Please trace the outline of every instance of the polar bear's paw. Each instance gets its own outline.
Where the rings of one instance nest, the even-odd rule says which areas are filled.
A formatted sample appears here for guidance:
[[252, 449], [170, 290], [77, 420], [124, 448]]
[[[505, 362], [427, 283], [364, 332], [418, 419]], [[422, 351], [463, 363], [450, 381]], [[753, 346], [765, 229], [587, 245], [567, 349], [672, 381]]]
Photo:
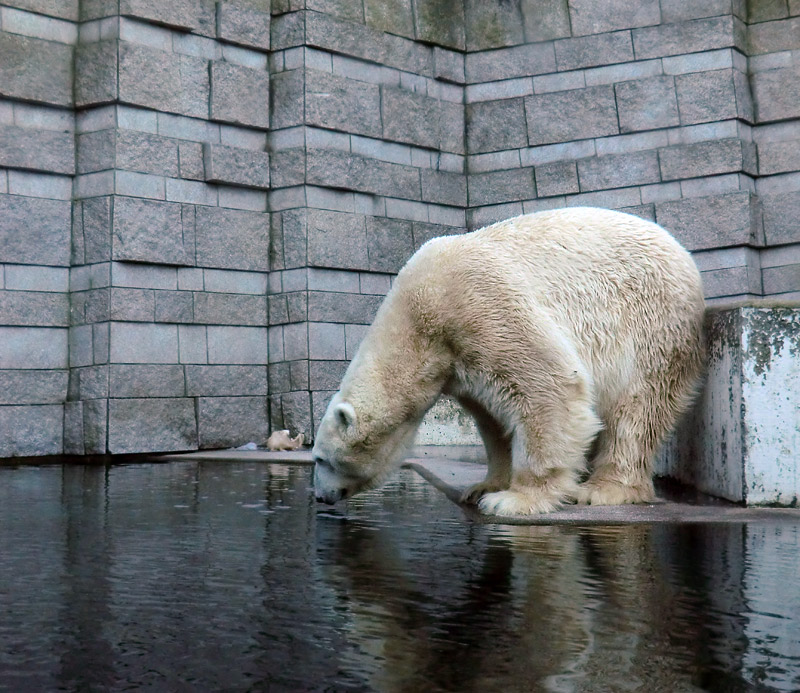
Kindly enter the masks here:
[[507, 517], [510, 516], [531, 515], [551, 512], [559, 508], [561, 504], [561, 498], [557, 495], [540, 488], [533, 488], [528, 489], [500, 491], [486, 494], [479, 501], [478, 506], [482, 514]]
[[460, 498], [460, 503], [471, 504], [476, 504], [484, 495], [500, 491], [507, 486], [495, 481], [488, 479], [468, 487], [463, 493]]
[[654, 500], [654, 490], [651, 482], [633, 485], [605, 479], [594, 480], [590, 479], [579, 486], [576, 494], [578, 503], [597, 505], [616, 505], [642, 503], [647, 503]]

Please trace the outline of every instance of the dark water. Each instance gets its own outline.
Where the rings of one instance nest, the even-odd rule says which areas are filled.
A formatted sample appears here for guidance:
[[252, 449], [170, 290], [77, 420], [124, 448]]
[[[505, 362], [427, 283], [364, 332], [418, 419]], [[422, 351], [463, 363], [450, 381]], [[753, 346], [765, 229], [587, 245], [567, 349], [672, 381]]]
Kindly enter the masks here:
[[800, 529], [793, 524], [591, 527], [506, 527], [470, 524], [456, 507], [407, 470], [386, 487], [333, 510], [315, 505], [309, 492], [310, 468], [246, 463], [189, 462], [105, 467], [0, 467], [0, 690], [9, 691], [610, 691], [790, 691], [800, 689]]

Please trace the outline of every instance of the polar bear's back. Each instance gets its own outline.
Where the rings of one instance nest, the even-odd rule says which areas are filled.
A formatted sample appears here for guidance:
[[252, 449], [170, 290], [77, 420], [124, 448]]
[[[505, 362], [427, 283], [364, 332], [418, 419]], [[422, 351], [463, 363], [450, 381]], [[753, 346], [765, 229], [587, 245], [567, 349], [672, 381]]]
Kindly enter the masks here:
[[[500, 324], [514, 317], [550, 325], [571, 341], [598, 380], [613, 379], [619, 374], [608, 371], [606, 365], [637, 362], [642, 369], [650, 368], [668, 350], [699, 338], [704, 307], [700, 276], [689, 254], [661, 227], [629, 214], [594, 208], [570, 208], [520, 216], [464, 235], [435, 239], [419, 250], [398, 278], [397, 288], [426, 286], [428, 298], [437, 304], [432, 311], [460, 330], [465, 320], [477, 324]], [[660, 354], [649, 350], [650, 344], [657, 344]]]

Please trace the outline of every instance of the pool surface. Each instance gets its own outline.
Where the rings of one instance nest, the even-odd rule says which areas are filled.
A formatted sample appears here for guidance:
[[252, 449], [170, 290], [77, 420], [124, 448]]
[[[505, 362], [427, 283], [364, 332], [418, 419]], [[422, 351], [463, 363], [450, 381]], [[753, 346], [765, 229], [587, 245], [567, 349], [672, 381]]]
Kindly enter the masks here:
[[332, 508], [314, 503], [309, 466], [204, 460], [107, 466], [0, 466], [0, 690], [7, 691], [628, 691], [798, 691], [800, 682], [800, 525], [789, 523], [640, 524], [617, 526], [502, 526], [470, 522], [461, 510], [411, 470], [403, 470], [387, 486]]

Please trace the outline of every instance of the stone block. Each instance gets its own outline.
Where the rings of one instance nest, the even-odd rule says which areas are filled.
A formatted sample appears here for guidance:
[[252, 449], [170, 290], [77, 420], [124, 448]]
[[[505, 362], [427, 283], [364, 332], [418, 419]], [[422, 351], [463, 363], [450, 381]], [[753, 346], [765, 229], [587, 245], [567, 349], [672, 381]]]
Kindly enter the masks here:
[[234, 325], [267, 326], [267, 305], [265, 296], [238, 294], [194, 292], [194, 318], [196, 322], [207, 324]]
[[762, 295], [761, 275], [759, 271], [746, 266], [741, 266], [700, 272], [706, 299], [747, 295]]
[[321, 390], [337, 390], [349, 362], [345, 360], [339, 361], [310, 361], [309, 366], [309, 388], [316, 391]]
[[440, 119], [439, 101], [425, 95], [401, 89], [384, 86], [381, 90], [381, 111], [383, 127], [383, 137], [390, 140], [405, 142], [428, 148], [438, 148], [441, 141], [441, 127], [450, 127], [450, 123], [442, 123]]
[[269, 51], [270, 45], [270, 12], [240, 5], [234, 2], [219, 2], [217, 6], [217, 38], [233, 43]]
[[[754, 23], [748, 26], [748, 55], [756, 55], [795, 50], [800, 48], [800, 18], [798, 16], [777, 21]], [[767, 3], [752, 3], [756, 8], [759, 4], [764, 5]]]
[[115, 102], [118, 97], [118, 40], [106, 40], [93, 43], [80, 43], [75, 50], [75, 80], [74, 84], [75, 106], [80, 107]]
[[258, 188], [268, 188], [270, 175], [269, 153], [206, 143], [203, 146], [203, 159], [206, 182], [223, 183]]
[[301, 185], [305, 182], [306, 156], [306, 149], [298, 148], [273, 152], [269, 156], [271, 186], [274, 189], [292, 186]]
[[178, 363], [178, 340], [177, 325], [138, 323], [112, 322], [110, 326], [110, 359], [112, 363], [138, 363], [171, 364]]
[[[103, 171], [115, 168], [116, 164], [116, 131], [111, 128], [79, 134], [75, 139], [77, 146], [77, 172], [81, 174]], [[80, 190], [76, 191], [80, 194]]]
[[322, 210], [308, 210], [308, 262], [311, 266], [335, 268], [369, 270], [369, 264], [365, 217], [360, 215]]
[[202, 144], [198, 142], [178, 142], [178, 151], [179, 173], [181, 178], [192, 180], [205, 180], [205, 172], [203, 162], [203, 155]]
[[172, 0], [167, 3], [156, 0], [119, 0], [119, 11], [121, 15], [144, 19], [159, 24], [190, 31], [206, 36], [213, 36], [215, 32], [215, 0]]
[[193, 298], [191, 292], [177, 291], [155, 291], [155, 322], [186, 323], [196, 322], [193, 309]]
[[349, 132], [378, 138], [382, 136], [380, 98], [380, 89], [378, 85], [361, 82], [315, 70], [306, 70], [305, 105], [305, 122], [310, 125]]
[[71, 106], [73, 102], [72, 90], [73, 74], [73, 48], [69, 45], [4, 32], [0, 35], [0, 95], [23, 100], [45, 103], [60, 106]]
[[536, 197], [536, 192], [533, 171], [533, 167], [523, 169], [514, 169], [477, 174], [473, 174], [468, 177], [469, 183], [469, 206], [479, 206], [511, 201], [532, 199]]
[[311, 359], [328, 360], [345, 360], [344, 325], [328, 323], [311, 322], [308, 327], [309, 333], [309, 350]]
[[109, 393], [109, 366], [106, 365], [81, 368], [75, 368], [71, 369], [70, 374], [71, 379], [77, 379], [78, 383], [78, 390], [73, 397], [84, 400], [93, 399], [107, 398]]
[[736, 93], [732, 70], [725, 69], [706, 72], [694, 73], [676, 76], [675, 81], [681, 125], [686, 125], [737, 118]]
[[106, 454], [108, 450], [108, 399], [97, 399], [84, 401], [82, 406], [83, 414], [83, 442], [85, 454]]
[[[438, 80], [460, 84], [464, 84], [465, 80], [465, 59], [463, 54], [439, 47], [434, 47], [433, 51], [434, 59], [434, 78]], [[368, 2], [377, 0], [365, 0]]]
[[75, 173], [75, 153], [74, 138], [71, 132], [24, 128], [0, 125], [0, 166], [45, 171], [56, 173], [71, 174]]
[[111, 259], [112, 235], [112, 213], [110, 197], [98, 197], [85, 200], [81, 203], [81, 220], [82, 240], [84, 247], [85, 263], [93, 263], [106, 262]]
[[788, 141], [759, 142], [757, 146], [758, 152], [758, 162], [759, 174], [763, 176], [789, 172], [800, 171], [800, 139]]
[[178, 155], [178, 144], [176, 140], [158, 135], [130, 130], [118, 129], [116, 133], [116, 168], [130, 171], [174, 177], [179, 176]]
[[208, 207], [198, 207], [196, 211], [196, 242], [197, 264], [204, 267], [258, 271], [269, 271], [269, 217], [262, 213], [257, 212]]
[[264, 445], [269, 435], [266, 397], [239, 397], [198, 397], [197, 415], [198, 419], [199, 445], [202, 449], [235, 447], [251, 441], [259, 445]]
[[[300, 432], [304, 433], [307, 444], [313, 441], [313, 430], [311, 416], [311, 396], [309, 392], [300, 391], [282, 394], [277, 403], [274, 398], [270, 403], [271, 420], [273, 428], [288, 428], [293, 435]], [[276, 404], [280, 420], [272, 417]]]
[[277, 394], [291, 391], [291, 370], [288, 362], [272, 363], [268, 367], [268, 387], [271, 394]]
[[315, 149], [307, 151], [306, 177], [309, 184], [348, 189], [364, 192], [408, 199], [420, 199], [421, 195], [419, 170], [413, 167], [351, 154], [335, 150], [324, 150]]
[[618, 125], [616, 105], [613, 86], [597, 86], [583, 89], [525, 97], [525, 111], [527, 116], [528, 138], [531, 145], [538, 145], [618, 134]]
[[64, 369], [68, 367], [68, 330], [63, 328], [44, 327], [4, 326], [0, 330], [0, 369]]
[[364, 0], [364, 12], [366, 25], [379, 31], [396, 34], [412, 39], [414, 38], [414, 25], [411, 4], [411, 0]]
[[196, 57], [171, 53], [136, 44], [121, 42], [119, 46], [119, 72], [118, 79], [119, 99], [124, 102], [158, 110], [199, 118], [207, 118], [209, 113], [209, 80], [208, 61]]
[[701, 250], [731, 246], [746, 245], [761, 246], [763, 242], [758, 204], [748, 191], [715, 196], [661, 202], [656, 205], [657, 222], [668, 230], [689, 250]]
[[522, 98], [513, 98], [500, 101], [468, 104], [466, 108], [466, 136], [468, 150], [473, 153], [507, 150], [527, 146], [525, 111]]
[[69, 327], [69, 302], [67, 294], [24, 291], [10, 291], [0, 290], [0, 324], [7, 325], [61, 327]]
[[[271, 79], [270, 127], [274, 130], [300, 125], [304, 122], [305, 91], [305, 71], [297, 69], [274, 74]], [[319, 107], [324, 107], [321, 103]]]
[[576, 193], [580, 190], [578, 180], [576, 163], [572, 161], [558, 161], [535, 166], [535, 181], [538, 197], [548, 197]]
[[[204, 283], [206, 291], [225, 293], [251, 294], [264, 295], [267, 291], [267, 273], [242, 272], [227, 270], [218, 270], [208, 269], [204, 271], [205, 279]], [[194, 289], [198, 290], [202, 288], [195, 285]]]
[[18, 8], [45, 15], [76, 22], [79, 18], [79, 4], [78, 0], [14, 0], [13, 6]]
[[[110, 296], [111, 290], [107, 288], [100, 288], [82, 292], [72, 292], [71, 301], [72, 324], [95, 323], [108, 321], [110, 316]], [[149, 314], [152, 320], [152, 309]], [[84, 310], [81, 314], [81, 305]], [[150, 300], [152, 308], [152, 296]]]
[[795, 191], [790, 192], [765, 194], [760, 196], [763, 212], [763, 222], [767, 245], [771, 246], [797, 242], [800, 237], [800, 195]]
[[615, 154], [578, 160], [578, 174], [582, 192], [648, 184], [660, 181], [658, 155], [654, 150], [621, 154]]
[[519, 3], [486, 3], [479, 0], [466, 0], [465, 4], [466, 30], [466, 50], [471, 51], [480, 51], [520, 44], [524, 42], [522, 18]]
[[459, 0], [416, 0], [413, 5], [416, 34], [418, 40], [464, 51], [466, 47], [465, 22], [465, 15], [463, 2]]
[[113, 260], [121, 260], [188, 265], [194, 264], [194, 240], [191, 233], [191, 229], [186, 226], [180, 204], [117, 196], [115, 200], [113, 211]]
[[[466, 130], [465, 119], [465, 108], [462, 104], [443, 101], [439, 105], [442, 127], [441, 132], [440, 149], [444, 152], [448, 152], [456, 154], [465, 154], [465, 134]], [[439, 157], [440, 163], [449, 158], [456, 161], [463, 160], [463, 158], [441, 153]], [[459, 169], [458, 164], [454, 168]]]
[[752, 90], [758, 122], [761, 123], [784, 119], [800, 117], [800, 67], [795, 67], [757, 72], [751, 76]]
[[621, 133], [677, 126], [680, 122], [674, 80], [671, 76], [661, 76], [615, 84], [615, 90]]
[[[652, 23], [658, 25], [632, 31], [634, 47], [638, 59], [644, 59], [686, 54], [738, 46], [736, 26], [733, 16], [729, 14], [724, 16], [666, 24]], [[745, 46], [739, 45], [743, 53]]]
[[58, 404], [66, 401], [68, 374], [66, 370], [0, 370], [0, 405]]
[[572, 30], [573, 34], [577, 36], [660, 24], [661, 20], [659, 2], [655, 0], [646, 0], [642, 2], [630, 3], [623, 0], [607, 0], [600, 2], [593, 0], [570, 0], [569, 7]]
[[183, 397], [185, 393], [183, 367], [179, 365], [132, 365], [112, 364], [109, 368], [109, 395], [113, 398], [136, 398]]
[[331, 292], [308, 292], [308, 319], [322, 323], [338, 323], [371, 324], [384, 297], [377, 295], [348, 295], [346, 300], [342, 300], [342, 295]]
[[191, 398], [134, 398], [132, 399], [109, 399], [108, 404], [108, 452], [115, 454], [125, 454], [147, 452], [161, 452], [191, 450], [197, 449], [197, 429], [194, 402]]
[[790, 292], [800, 292], [800, 264], [795, 264], [776, 267], [763, 268], [763, 291], [765, 295], [773, 295]]
[[217, 326], [207, 326], [208, 340], [208, 364], [241, 365], [266, 365], [268, 360], [267, 337], [267, 330], [263, 327]]
[[286, 360], [290, 361], [308, 358], [309, 351], [308, 336], [308, 323], [304, 322], [285, 325], [281, 330], [283, 337], [283, 354], [280, 354], [280, 344], [271, 344], [270, 358], [274, 360], [274, 356], [280, 356], [279, 360]]
[[68, 266], [70, 261], [71, 225], [71, 205], [69, 201], [32, 198], [15, 195], [0, 195], [0, 261], [9, 263], [36, 264], [55, 266]]
[[571, 35], [568, 4], [567, 0], [521, 0], [520, 4], [522, 15], [525, 39], [529, 42], [538, 42], [567, 37]]
[[183, 364], [204, 364], [208, 362], [207, 327], [202, 325], [178, 325], [179, 362]]
[[742, 171], [754, 175], [755, 158], [751, 145], [736, 138], [725, 139], [685, 145], [677, 145], [659, 150], [660, 165], [663, 179], [668, 180], [709, 176]]
[[37, 291], [48, 292], [69, 292], [69, 270], [65, 268], [30, 266], [26, 265], [7, 265], [5, 269], [5, 288], [11, 290]]
[[310, 268], [307, 273], [307, 288], [311, 290], [320, 291], [331, 291], [341, 293], [359, 293], [359, 273], [348, 271]]
[[465, 57], [466, 81], [471, 84], [489, 82], [549, 73], [556, 71], [556, 61], [552, 43], [537, 43], [512, 47], [496, 51], [476, 53], [467, 53]]
[[266, 396], [267, 390], [267, 371], [265, 366], [196, 365], [186, 365], [185, 369], [186, 383], [186, 395], [193, 396], [216, 397], [221, 396]]
[[0, 406], [0, 457], [36, 456], [61, 454], [63, 450], [63, 405], [27, 406]]
[[422, 190], [422, 200], [441, 204], [465, 207], [467, 203], [467, 185], [466, 178], [463, 174], [427, 169], [422, 169], [420, 173]]
[[211, 63], [211, 86], [210, 115], [211, 119], [262, 128], [269, 128], [269, 75], [266, 71], [244, 67], [225, 62], [216, 61]]
[[90, 366], [94, 363], [92, 325], [72, 326], [68, 331], [68, 355], [70, 367]]
[[111, 285], [116, 286], [150, 289], [177, 289], [177, 273], [176, 268], [162, 266], [117, 262], [111, 264]]
[[65, 455], [85, 455], [83, 425], [83, 403], [79, 401], [64, 402], [63, 443], [63, 451]]
[[630, 32], [626, 31], [621, 31], [559, 40], [555, 42], [556, 63], [559, 71], [566, 71], [632, 61], [634, 56]]

